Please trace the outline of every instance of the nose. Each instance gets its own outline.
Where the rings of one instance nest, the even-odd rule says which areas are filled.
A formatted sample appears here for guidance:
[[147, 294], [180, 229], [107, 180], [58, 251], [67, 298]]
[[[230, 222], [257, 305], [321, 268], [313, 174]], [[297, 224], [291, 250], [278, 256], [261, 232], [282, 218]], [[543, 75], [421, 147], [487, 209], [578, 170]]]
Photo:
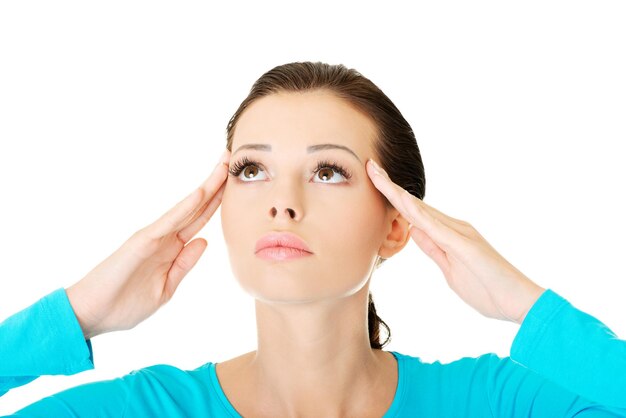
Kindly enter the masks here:
[[271, 200], [273, 204], [269, 212], [270, 220], [277, 221], [300, 221], [303, 216], [303, 208], [301, 207], [299, 193], [292, 190], [288, 192], [276, 193]]
[[298, 220], [299, 216], [299, 211], [297, 212], [293, 208], [287, 207], [283, 209], [277, 209], [275, 206], [271, 208], [270, 213], [271, 217], [274, 219], [278, 218], [282, 218], [294, 220]]
[[274, 222], [285, 221], [289, 222], [302, 220], [304, 213], [304, 208], [301, 206], [304, 198], [304, 191], [298, 183], [300, 180], [297, 176], [293, 176], [274, 180], [268, 195], [271, 206], [269, 212], [270, 220]]

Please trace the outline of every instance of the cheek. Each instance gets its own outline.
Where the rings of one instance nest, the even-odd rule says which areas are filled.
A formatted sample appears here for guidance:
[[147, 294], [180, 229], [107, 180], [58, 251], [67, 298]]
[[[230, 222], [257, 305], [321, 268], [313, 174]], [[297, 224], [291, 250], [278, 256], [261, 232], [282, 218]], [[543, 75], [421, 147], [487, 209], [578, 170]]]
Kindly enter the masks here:
[[298, 203], [305, 212], [301, 223], [294, 223], [291, 227], [302, 232], [315, 246], [316, 255], [305, 261], [280, 265], [270, 265], [255, 258], [252, 243], [254, 233], [273, 227], [271, 219], [263, 217], [260, 211], [270, 207], [271, 201], [260, 196], [251, 197], [240, 191], [226, 188], [222, 199], [221, 219], [224, 236], [234, 277], [248, 294], [270, 300], [290, 301], [351, 295], [362, 287], [370, 274], [383, 234], [384, 207], [374, 194], [364, 193], [320, 193], [303, 196]]
[[371, 258], [375, 257], [384, 237], [384, 227], [385, 211], [381, 200], [366, 194], [352, 199], [345, 199], [341, 204], [335, 205], [328, 220], [332, 219], [327, 225], [327, 236], [331, 239], [333, 251], [339, 256], [336, 260], [340, 263], [347, 262], [353, 265], [361, 263], [368, 264]]
[[382, 232], [382, 214], [369, 205], [347, 208], [342, 217], [337, 219], [334, 231], [337, 238], [337, 242], [341, 242], [342, 244], [354, 249], [355, 255], [366, 253], [369, 255], [372, 250], [378, 247], [378, 241], [380, 241]]
[[[349, 193], [324, 193], [313, 194], [303, 199], [308, 202], [305, 207], [304, 218], [301, 225], [293, 225], [296, 229], [300, 228], [308, 234], [321, 246], [320, 250], [326, 253], [326, 257], [337, 255], [339, 260], [347, 258], [363, 260], [376, 255], [383, 233], [383, 222], [385, 214], [384, 203], [375, 190], [353, 190]], [[251, 228], [270, 227], [271, 221], [266, 225], [255, 225], [259, 220], [257, 212], [253, 214], [249, 211], [263, 210], [257, 205], [264, 205], [262, 196], [252, 198], [244, 192], [226, 187], [220, 208], [221, 222], [226, 245], [235, 251], [246, 237], [246, 231]], [[252, 201], [256, 205], [251, 207]]]
[[222, 202], [220, 208], [220, 213], [223, 236], [227, 254], [233, 274], [239, 280], [246, 277], [251, 277], [251, 273], [248, 271], [249, 257], [253, 247], [250, 247], [250, 234], [246, 233], [251, 227], [249, 218], [245, 216], [245, 211], [246, 205], [239, 200], [235, 193], [229, 193], [225, 190], [222, 198]]

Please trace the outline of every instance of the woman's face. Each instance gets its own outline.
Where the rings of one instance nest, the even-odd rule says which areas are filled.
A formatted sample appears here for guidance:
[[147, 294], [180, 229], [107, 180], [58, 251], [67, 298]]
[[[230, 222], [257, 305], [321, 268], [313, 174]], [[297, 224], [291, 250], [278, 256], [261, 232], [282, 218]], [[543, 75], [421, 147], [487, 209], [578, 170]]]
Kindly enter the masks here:
[[[267, 302], [298, 303], [345, 297], [359, 291], [367, 281], [382, 243], [391, 228], [390, 211], [385, 206], [384, 197], [371, 182], [365, 170], [365, 162], [371, 157], [378, 161], [372, 146], [376, 133], [375, 125], [366, 115], [354, 109], [349, 103], [327, 91], [318, 90], [304, 93], [277, 93], [254, 101], [242, 114], [236, 126], [231, 150], [230, 171], [222, 198], [221, 213], [222, 228], [233, 272], [243, 289], [254, 297]], [[255, 244], [259, 238], [273, 231], [294, 233], [306, 242], [313, 255], [283, 261], [262, 259], [255, 254]], [[234, 167], [245, 158], [250, 161], [239, 174], [234, 176]], [[332, 162], [345, 170], [347, 176], [327, 165]], [[262, 144], [263, 149], [244, 148], [252, 144]], [[323, 144], [333, 144], [327, 148], [315, 148]], [[325, 162], [320, 170], [316, 171], [319, 162]]]

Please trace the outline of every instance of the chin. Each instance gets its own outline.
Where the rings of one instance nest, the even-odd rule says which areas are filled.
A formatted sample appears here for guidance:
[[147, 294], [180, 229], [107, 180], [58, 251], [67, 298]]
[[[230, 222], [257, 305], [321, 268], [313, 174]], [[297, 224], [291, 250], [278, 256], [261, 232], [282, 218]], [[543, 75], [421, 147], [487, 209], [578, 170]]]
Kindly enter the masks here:
[[351, 296], [360, 291], [367, 282], [367, 278], [358, 282], [344, 283], [339, 287], [336, 281], [332, 282], [320, 280], [318, 275], [314, 277], [307, 277], [301, 273], [296, 275], [289, 273], [258, 270], [250, 275], [236, 276], [239, 285], [248, 295], [262, 302], [272, 304], [301, 304], [340, 299]]

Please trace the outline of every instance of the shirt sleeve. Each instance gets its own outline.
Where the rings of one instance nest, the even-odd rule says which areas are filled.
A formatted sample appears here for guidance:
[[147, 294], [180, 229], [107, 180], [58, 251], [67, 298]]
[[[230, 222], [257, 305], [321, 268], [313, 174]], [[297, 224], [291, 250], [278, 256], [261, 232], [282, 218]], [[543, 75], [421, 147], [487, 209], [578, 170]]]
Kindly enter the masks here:
[[42, 399], [8, 416], [19, 418], [40, 418], [118, 417], [241, 417], [237, 414], [232, 414], [225, 409], [207, 384], [206, 371], [199, 369], [190, 373], [169, 365], [156, 365], [134, 371], [122, 377], [80, 385]]
[[511, 359], [568, 390], [600, 404], [620, 408], [626, 408], [626, 341], [618, 338], [608, 327], [594, 317], [575, 308], [566, 300], [548, 288], [532, 306], [522, 324], [512, 344], [510, 355]]
[[476, 370], [480, 373], [486, 370], [486, 384], [487, 405], [484, 409], [486, 415], [481, 416], [516, 418], [531, 417], [535, 418], [602, 417], [626, 417], [626, 409], [609, 406], [593, 401], [571, 391], [514, 361], [510, 357], [500, 358], [494, 354], [482, 356], [477, 363], [486, 363], [487, 367], [479, 366]]
[[69, 375], [93, 368], [93, 354], [90, 340], [85, 341], [82, 331], [64, 289], [56, 290], [30, 306], [8, 318], [0, 324], [0, 397], [12, 388], [23, 385], [42, 375]]
[[49, 417], [64, 418], [103, 417], [125, 417], [136, 374], [132, 373], [123, 377], [80, 385], [44, 398], [6, 417], [33, 418], [45, 418]]

